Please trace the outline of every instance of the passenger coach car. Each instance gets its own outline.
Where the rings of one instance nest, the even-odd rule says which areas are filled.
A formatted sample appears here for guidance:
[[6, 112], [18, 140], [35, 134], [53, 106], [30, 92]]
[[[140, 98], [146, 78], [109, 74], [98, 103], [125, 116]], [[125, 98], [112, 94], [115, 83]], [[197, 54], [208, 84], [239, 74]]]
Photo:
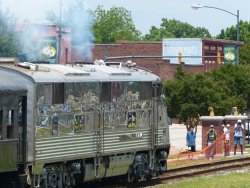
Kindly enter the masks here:
[[25, 62], [23, 63], [0, 63], [0, 176], [9, 173], [17, 174], [13, 181], [20, 180], [25, 184], [38, 188], [72, 187], [78, 183], [92, 181], [106, 177], [126, 175], [128, 181], [136, 181], [149, 178], [167, 169], [166, 162], [169, 151], [169, 129], [167, 123], [167, 116], [164, 98], [161, 93], [161, 86], [160, 79], [151, 73], [137, 68], [132, 63], [122, 63], [108, 66], [101, 62], [91, 65], [69, 65], [47, 64], [34, 64]]

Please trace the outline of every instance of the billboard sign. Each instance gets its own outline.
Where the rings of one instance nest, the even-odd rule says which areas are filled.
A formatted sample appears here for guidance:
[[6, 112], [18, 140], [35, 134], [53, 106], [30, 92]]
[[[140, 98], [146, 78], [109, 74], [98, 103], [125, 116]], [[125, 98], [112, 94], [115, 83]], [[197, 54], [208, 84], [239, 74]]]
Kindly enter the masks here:
[[236, 63], [236, 46], [232, 45], [225, 45], [224, 48], [224, 62], [227, 63]]
[[[178, 60], [179, 53], [182, 53], [183, 59], [182, 57], [182, 61], [186, 64], [191, 65], [201, 65], [202, 63], [202, 40], [198, 38], [166, 38], [164, 39], [163, 40], [163, 56], [167, 56], [162, 59], [169, 59], [171, 64], [179, 64], [179, 58]], [[183, 57], [185, 56], [191, 56], [189, 57]]]
[[55, 64], [56, 62], [57, 53], [56, 42], [56, 37], [43, 37], [41, 43], [41, 50], [42, 60], [45, 61], [49, 62], [51, 64]]

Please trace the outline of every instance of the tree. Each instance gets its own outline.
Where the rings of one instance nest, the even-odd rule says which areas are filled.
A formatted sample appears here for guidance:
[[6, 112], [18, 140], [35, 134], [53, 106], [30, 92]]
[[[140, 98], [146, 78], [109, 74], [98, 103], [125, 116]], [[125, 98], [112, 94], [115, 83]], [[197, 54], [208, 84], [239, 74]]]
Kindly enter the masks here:
[[16, 22], [15, 18], [8, 14], [8, 11], [4, 12], [3, 13], [0, 9], [0, 56], [16, 56], [19, 54], [20, 50], [20, 45], [16, 35], [15, 29], [16, 27]]
[[[239, 25], [240, 29], [240, 41], [243, 41], [245, 43], [250, 43], [250, 22], [246, 21], [240, 21]], [[237, 27], [233, 25], [234, 26], [229, 27], [224, 30], [223, 28], [220, 33], [216, 38], [230, 40], [237, 40], [237, 31], [236, 33]]]
[[208, 114], [208, 107], [212, 106], [215, 110], [216, 115], [226, 115], [230, 111], [233, 106], [237, 106], [240, 112], [245, 112], [250, 110], [250, 65], [239, 65], [228, 64], [222, 65], [220, 69], [215, 70], [210, 73], [200, 74], [195, 75], [183, 72], [180, 66], [175, 75], [175, 80], [169, 81], [164, 82], [164, 89], [166, 97], [166, 101], [168, 108], [168, 113], [171, 118], [179, 118], [185, 122], [191, 122], [192, 119], [198, 119], [200, 115], [204, 115]]
[[93, 14], [94, 16], [94, 23], [93, 30], [95, 38], [95, 43], [113, 43], [118, 40], [124, 40], [135, 41], [140, 40], [140, 35], [141, 35], [140, 31], [137, 30], [135, 26], [131, 16], [131, 12], [121, 7], [113, 7], [108, 10], [104, 10], [102, 6], [98, 6], [94, 12]]
[[211, 36], [208, 30], [207, 29], [198, 27], [196, 28], [187, 23], [182, 22], [174, 19], [170, 20], [163, 18], [161, 23], [160, 28], [158, 28], [154, 26], [151, 27], [150, 32], [150, 33], [145, 35], [144, 40], [153, 41], [162, 41], [163, 38], [202, 38], [206, 37], [207, 38], [211, 38]]
[[240, 61], [240, 64], [250, 64], [250, 54], [249, 56], [250, 52], [250, 43], [246, 43], [248, 44], [244, 44], [240, 49], [240, 53], [239, 57]]

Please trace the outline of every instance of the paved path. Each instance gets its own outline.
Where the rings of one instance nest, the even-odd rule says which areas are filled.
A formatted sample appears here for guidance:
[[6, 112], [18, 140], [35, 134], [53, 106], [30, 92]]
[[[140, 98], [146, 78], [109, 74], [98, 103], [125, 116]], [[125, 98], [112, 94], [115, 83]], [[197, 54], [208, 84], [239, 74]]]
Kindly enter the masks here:
[[[170, 143], [171, 145], [170, 154], [177, 154], [183, 151], [185, 151], [186, 145], [186, 136], [187, 132], [186, 127], [184, 124], [174, 124], [169, 127], [170, 137]], [[202, 146], [201, 140], [201, 133], [202, 127], [200, 126], [198, 126], [196, 138], [196, 148], [197, 150], [201, 150]]]

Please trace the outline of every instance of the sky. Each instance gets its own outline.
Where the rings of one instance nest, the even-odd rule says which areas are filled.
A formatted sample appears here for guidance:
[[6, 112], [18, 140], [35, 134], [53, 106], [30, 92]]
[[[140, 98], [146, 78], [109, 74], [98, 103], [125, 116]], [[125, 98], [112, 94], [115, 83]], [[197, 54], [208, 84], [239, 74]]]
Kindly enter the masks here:
[[[186, 22], [196, 27], [204, 27], [208, 29], [210, 33], [214, 36], [220, 33], [221, 30], [236, 24], [237, 22], [236, 16], [231, 15], [225, 12], [218, 10], [206, 8], [202, 8], [198, 10], [193, 10], [190, 5], [198, 4], [220, 8], [224, 9], [235, 14], [239, 11], [240, 20], [246, 21], [250, 21], [250, 16], [249, 12], [250, 0], [174, 0], [99, 0], [83, 0], [87, 8], [94, 10], [99, 5], [103, 5], [104, 9], [108, 9], [114, 6], [123, 7], [130, 11], [134, 22], [138, 30], [139, 30], [144, 34], [149, 33], [151, 26], [159, 27], [161, 23], [161, 18], [174, 19]], [[19, 20], [30, 19], [28, 20], [42, 19], [46, 11], [51, 10], [58, 14], [59, 10], [59, 0], [0, 0], [0, 5], [2, 10], [6, 10], [7, 7]], [[62, 0], [63, 5], [72, 0]]]

